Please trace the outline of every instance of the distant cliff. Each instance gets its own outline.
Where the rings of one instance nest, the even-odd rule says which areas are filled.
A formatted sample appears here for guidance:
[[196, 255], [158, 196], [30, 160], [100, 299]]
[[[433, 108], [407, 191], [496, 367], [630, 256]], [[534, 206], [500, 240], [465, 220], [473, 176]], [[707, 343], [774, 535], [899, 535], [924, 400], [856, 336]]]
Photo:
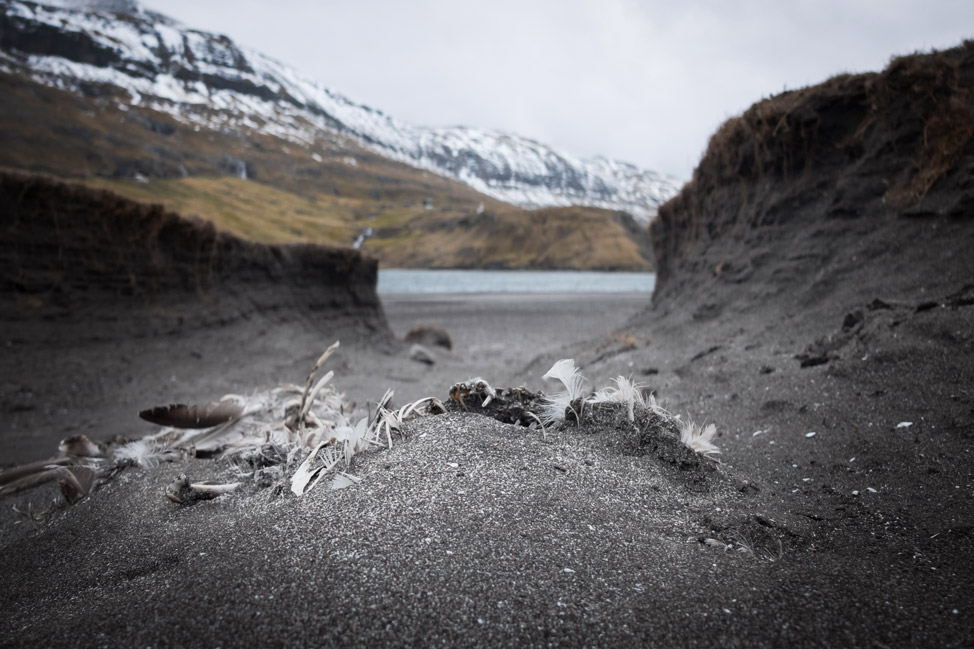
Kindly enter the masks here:
[[658, 268], [655, 308], [663, 312], [686, 312], [687, 317], [706, 319], [769, 305], [792, 314], [908, 293], [933, 299], [974, 281], [970, 249], [974, 227], [974, 41], [952, 50], [895, 58], [882, 73], [840, 76], [816, 86], [781, 94], [755, 104], [742, 115], [726, 122], [712, 137], [703, 159], [682, 192], [663, 206], [651, 229]]
[[150, 335], [221, 324], [262, 315], [274, 320], [317, 319], [323, 329], [350, 329], [364, 335], [384, 336], [389, 332], [376, 292], [377, 262], [351, 249], [302, 244], [286, 245], [259, 245], [215, 230], [211, 224], [165, 212], [161, 207], [135, 203], [111, 193], [15, 173], [0, 173], [0, 298], [7, 330], [20, 321], [19, 335], [32, 335], [32, 322], [67, 323], [81, 334], [102, 339], [117, 335]]

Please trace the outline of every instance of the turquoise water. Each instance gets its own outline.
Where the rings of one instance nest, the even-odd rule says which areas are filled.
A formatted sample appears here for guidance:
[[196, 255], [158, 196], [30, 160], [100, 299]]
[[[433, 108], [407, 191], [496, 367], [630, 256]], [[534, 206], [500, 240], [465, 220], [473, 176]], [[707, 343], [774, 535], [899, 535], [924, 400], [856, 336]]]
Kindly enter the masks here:
[[380, 269], [377, 290], [380, 295], [464, 293], [470, 294], [491, 293], [652, 293], [655, 283], [655, 273], [643, 273], [570, 271], [513, 271], [491, 270], [450, 270]]

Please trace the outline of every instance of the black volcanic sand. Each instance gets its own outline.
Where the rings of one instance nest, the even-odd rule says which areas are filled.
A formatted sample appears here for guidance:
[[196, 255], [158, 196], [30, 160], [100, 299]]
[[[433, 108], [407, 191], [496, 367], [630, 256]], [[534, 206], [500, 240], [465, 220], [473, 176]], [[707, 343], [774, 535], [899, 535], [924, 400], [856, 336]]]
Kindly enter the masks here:
[[[596, 383], [620, 372], [649, 383], [669, 408], [718, 425], [724, 472], [701, 480], [644, 457], [620, 453], [610, 429], [528, 431], [473, 414], [440, 416], [411, 423], [408, 442], [355, 458], [353, 471], [363, 482], [340, 492], [319, 488], [302, 498], [252, 489], [184, 509], [165, 499], [164, 488], [181, 471], [196, 479], [234, 479], [228, 467], [200, 460], [129, 471], [73, 508], [59, 507], [35, 525], [3, 507], [3, 618], [0, 629], [8, 646], [177, 646], [324, 645], [393, 646], [599, 645], [856, 646], [965, 646], [971, 642], [971, 383], [961, 346], [943, 347], [945, 334], [971, 336], [970, 308], [870, 311], [844, 357], [805, 369], [796, 358], [808, 341], [774, 321], [755, 328], [703, 323], [687, 338], [683, 327], [654, 326], [645, 314], [609, 334], [589, 314], [631, 314], [625, 299], [550, 301], [544, 310], [533, 297], [498, 306], [490, 300], [449, 298], [423, 308], [437, 323], [455, 327], [454, 342], [469, 346], [471, 362], [460, 351], [429, 369], [406, 359], [404, 347], [388, 353], [353, 343], [331, 362], [337, 386], [373, 384], [375, 396], [397, 375], [406, 390], [437, 382], [441, 399], [454, 381], [480, 372], [484, 355], [547, 352], [521, 372], [529, 388], [549, 388], [539, 378], [559, 351], [538, 346], [552, 326], [551, 311], [586, 339], [562, 351], [577, 356]], [[184, 394], [220, 395], [224, 388], [167, 379], [215, 364], [236, 385], [277, 372], [298, 382], [315, 355], [303, 347], [317, 341], [292, 337], [245, 356], [233, 340], [208, 334], [176, 344], [181, 351], [202, 345], [222, 363], [150, 350], [151, 368]], [[397, 334], [421, 320], [414, 300], [389, 300], [386, 315]], [[56, 491], [43, 487], [5, 502], [44, 510]], [[111, 374], [124, 366], [94, 349], [86, 359]], [[146, 400], [121, 388], [127, 423]], [[56, 435], [31, 446], [35, 459], [51, 449]]]
[[[544, 353], [553, 355], [569, 343], [608, 335], [646, 305], [648, 294], [603, 295], [391, 296], [384, 301], [392, 332], [400, 340], [410, 328], [421, 324], [442, 326], [452, 335], [453, 350], [429, 346], [436, 363], [429, 365], [409, 359], [409, 346], [386, 335], [374, 339], [357, 330], [342, 311], [319, 318], [255, 314], [229, 325], [147, 337], [92, 341], [83, 332], [97, 333], [99, 324], [71, 323], [72, 338], [45, 342], [4, 339], [0, 435], [4, 441], [3, 467], [38, 460], [53, 452], [62, 438], [80, 433], [105, 441], [117, 435], [135, 438], [157, 431], [157, 427], [138, 418], [137, 413], [149, 407], [174, 403], [197, 403], [218, 399], [227, 394], [244, 395], [286, 383], [302, 384], [319, 354], [336, 339], [343, 344], [327, 365], [336, 375], [335, 383], [359, 411], [392, 388], [399, 404], [434, 395], [444, 399], [452, 384], [480, 375], [497, 386], [517, 385], [526, 361]], [[538, 389], [543, 371], [522, 381]], [[22, 324], [7, 324], [0, 332], [20, 331]]]
[[[10, 646], [433, 646], [974, 647], [974, 463], [974, 230], [971, 226], [974, 158], [968, 124], [971, 93], [972, 48], [895, 61], [883, 74], [846, 77], [762, 102], [718, 131], [690, 185], [662, 209], [652, 233], [660, 266], [658, 292], [643, 308], [612, 300], [391, 300], [374, 332], [359, 332], [330, 363], [339, 384], [376, 397], [393, 381], [405, 392], [433, 387], [442, 399], [457, 379], [495, 373], [536, 390], [552, 361], [571, 355], [597, 387], [619, 373], [646, 382], [668, 409], [718, 427], [721, 465], [710, 471], [633, 452], [623, 423], [594, 418], [542, 434], [466, 412], [412, 421], [392, 450], [359, 454], [350, 470], [363, 481], [339, 492], [319, 488], [300, 498], [254, 487], [186, 508], [167, 501], [164, 488], [181, 471], [198, 480], [231, 478], [229, 467], [200, 459], [125, 472], [92, 496], [32, 523], [2, 506], [0, 642]], [[173, 334], [117, 343], [141, 373], [131, 384], [119, 379], [102, 393], [133, 405], [244, 390], [268, 387], [266, 380], [302, 381], [308, 365], [338, 330], [356, 335], [340, 308], [330, 311], [331, 331], [291, 307]], [[94, 376], [112, 376], [123, 367], [105, 345], [61, 350], [51, 341], [4, 354], [5, 383], [41, 377], [37, 404], [64, 399], [72, 373], [50, 369], [79, 356]], [[398, 337], [415, 323], [445, 325], [459, 345], [430, 369], [415, 364], [384, 327], [386, 321]], [[42, 455], [62, 432], [33, 427], [66, 420], [20, 405], [5, 386], [4, 413], [38, 417], [20, 449]], [[77, 411], [100, 422], [105, 396], [85, 401], [95, 382], [78, 381]], [[3, 502], [42, 512], [55, 492], [47, 487]], [[147, 393], [153, 376], [178, 378]]]

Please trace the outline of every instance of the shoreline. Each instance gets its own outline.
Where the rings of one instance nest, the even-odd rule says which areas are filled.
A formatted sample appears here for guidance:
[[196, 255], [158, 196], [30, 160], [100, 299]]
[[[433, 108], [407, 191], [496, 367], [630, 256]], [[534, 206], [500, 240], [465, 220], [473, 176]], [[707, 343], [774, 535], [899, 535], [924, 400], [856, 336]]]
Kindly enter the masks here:
[[454, 303], [467, 301], [476, 303], [483, 302], [502, 302], [507, 301], [515, 303], [522, 302], [576, 302], [580, 300], [589, 300], [631, 302], [641, 302], [648, 307], [652, 297], [652, 292], [490, 292], [457, 292], [417, 293], [383, 293], [378, 296], [383, 303], [405, 303], [429, 301]]
[[463, 293], [472, 294], [497, 293], [542, 294], [555, 293], [564, 294], [585, 293], [598, 295], [630, 292], [651, 294], [655, 286], [656, 274], [652, 272], [604, 271], [564, 269], [559, 270], [426, 269], [379, 269], [377, 291], [380, 296], [411, 294], [443, 294], [442, 288], [452, 286], [463, 287]]

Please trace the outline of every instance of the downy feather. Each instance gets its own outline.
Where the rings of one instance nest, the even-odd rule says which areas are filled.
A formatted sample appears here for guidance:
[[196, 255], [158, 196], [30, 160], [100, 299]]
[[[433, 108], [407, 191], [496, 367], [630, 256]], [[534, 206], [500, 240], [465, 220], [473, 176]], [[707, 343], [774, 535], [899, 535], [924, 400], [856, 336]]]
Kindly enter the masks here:
[[161, 463], [170, 461], [178, 457], [179, 453], [173, 449], [159, 443], [154, 439], [149, 437], [126, 444], [115, 449], [113, 456], [116, 463], [131, 464], [147, 468], [155, 467]]
[[716, 433], [716, 425], [710, 424], [702, 429], [690, 420], [677, 419], [677, 423], [681, 434], [681, 442], [699, 454], [707, 456], [715, 455], [721, 452], [712, 441]]
[[566, 390], [547, 397], [542, 406], [541, 418], [544, 425], [548, 425], [556, 421], [564, 420], [566, 409], [577, 399], [586, 395], [586, 383], [579, 370], [575, 366], [573, 359], [562, 359], [555, 363], [552, 367], [542, 378], [560, 381]]

